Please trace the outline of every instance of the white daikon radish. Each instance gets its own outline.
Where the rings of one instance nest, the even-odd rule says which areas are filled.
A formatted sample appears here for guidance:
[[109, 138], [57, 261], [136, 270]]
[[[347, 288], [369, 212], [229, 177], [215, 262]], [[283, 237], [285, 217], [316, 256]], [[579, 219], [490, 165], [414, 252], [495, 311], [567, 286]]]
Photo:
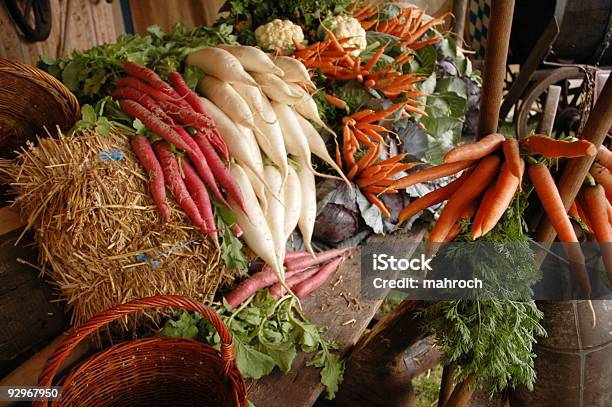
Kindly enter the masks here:
[[247, 168], [257, 175], [263, 181], [263, 160], [259, 148], [251, 130], [242, 126], [236, 124], [220, 109], [211, 101], [205, 98], [201, 98], [203, 104], [206, 110], [213, 118], [218, 129], [228, 148], [230, 155], [237, 160], [242, 167]]
[[307, 250], [312, 254], [314, 254], [311, 243], [317, 209], [315, 179], [314, 174], [307, 169], [307, 165], [301, 157], [297, 161], [300, 166], [298, 173], [302, 195], [300, 214], [298, 225], [302, 235], [302, 239]]
[[246, 174], [257, 197], [264, 214], [268, 211], [268, 202], [266, 190], [266, 186], [263, 180], [251, 170], [247, 166], [242, 166], [242, 168]]
[[227, 51], [239, 60], [245, 70], [251, 72], [272, 73], [283, 78], [284, 74], [282, 68], [274, 64], [274, 63], [267, 54], [258, 48], [251, 46], [222, 44], [217, 46]]
[[226, 50], [216, 47], [208, 47], [193, 53], [188, 56], [186, 61], [187, 65], [192, 65], [197, 67], [202, 70], [205, 74], [214, 76], [225, 82], [234, 83], [243, 83], [257, 86], [256, 82], [246, 72], [238, 59]]
[[327, 131], [336, 136], [335, 132], [328, 127], [321, 119], [319, 115], [318, 110], [316, 103], [312, 97], [309, 93], [305, 91], [296, 84], [291, 84], [291, 83], [287, 85], [292, 88], [296, 91], [301, 91], [301, 101], [293, 106], [293, 107], [299, 114], [308, 119], [311, 120], [327, 130]]
[[311, 158], [311, 152], [306, 138], [293, 110], [287, 105], [272, 101], [271, 103], [280, 125], [284, 140], [287, 153], [295, 156], [304, 158], [304, 162], [308, 164], [308, 169], [318, 176], [328, 178], [338, 178], [338, 177], [326, 174], [319, 173], [312, 167]]
[[[267, 122], [258, 116], [256, 116], [255, 121], [257, 126], [254, 132], [260, 147], [271, 161], [279, 167], [283, 180], [286, 180], [288, 168], [287, 158], [287, 154], [281, 129], [277, 119], [272, 123]], [[275, 115], [271, 105], [267, 98], [262, 98], [263, 106], [266, 111]]]
[[285, 82], [277, 76], [272, 74], [252, 73], [252, 76], [261, 87], [262, 91], [271, 99], [288, 105], [293, 105], [302, 102], [303, 95], [298, 91]]
[[283, 56], [274, 56], [272, 59], [276, 66], [283, 70], [285, 74], [282, 78], [285, 82], [290, 82], [303, 83], [313, 88], [317, 88], [312, 81], [306, 67], [299, 61], [293, 57]]
[[211, 101], [229, 117], [233, 122], [249, 128], [255, 128], [254, 116], [248, 104], [236, 91], [229, 83], [220, 80], [212, 76], [208, 75], [203, 78], [198, 87], [199, 92]]
[[245, 211], [244, 213], [232, 199], [230, 203], [239, 225], [243, 232], [242, 238], [250, 249], [270, 266], [275, 274], [278, 276], [280, 281], [284, 281], [284, 270], [278, 262], [275, 252], [275, 247], [272, 235], [264, 214], [258, 203], [257, 198], [246, 174], [242, 168], [236, 164], [231, 164], [230, 173], [233, 178], [240, 188], [245, 204]]
[[308, 143], [311, 152], [328, 164], [337, 172], [346, 183], [350, 185], [350, 183], [343, 172], [330, 155], [324, 142], [317, 130], [313, 127], [311, 123], [299, 114], [295, 114], [298, 122]]
[[268, 114], [266, 115], [267, 110], [264, 110], [262, 100], [263, 96], [261, 90], [257, 87], [240, 83], [241, 84], [237, 83], [232, 85], [232, 86], [241, 97], [246, 101], [250, 108], [255, 114], [259, 115], [267, 122], [272, 123], [276, 118], [272, 115]]
[[284, 263], [286, 241], [284, 232], [285, 210], [284, 203], [274, 197], [283, 197], [283, 180], [281, 175], [275, 166], [267, 165], [264, 169], [265, 178], [270, 190], [270, 195], [267, 199], [268, 203], [268, 207], [265, 213], [266, 219], [271, 232], [275, 247], [275, 252], [279, 265]]
[[297, 226], [301, 211], [302, 192], [300, 184], [300, 180], [296, 172], [293, 167], [289, 166], [288, 176], [283, 188], [285, 209], [284, 234], [284, 240], [286, 241]]

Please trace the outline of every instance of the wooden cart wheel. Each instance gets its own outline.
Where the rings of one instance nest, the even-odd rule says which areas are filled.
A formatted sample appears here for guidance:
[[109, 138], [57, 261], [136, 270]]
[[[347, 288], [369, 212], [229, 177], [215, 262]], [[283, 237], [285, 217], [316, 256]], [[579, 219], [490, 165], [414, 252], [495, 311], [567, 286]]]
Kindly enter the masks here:
[[51, 28], [51, 9], [49, 0], [4, 0], [5, 5], [11, 17], [24, 36], [27, 41], [33, 42], [46, 40], [50, 34]]
[[537, 127], [542, 118], [543, 107], [549, 86], [554, 85], [559, 85], [562, 89], [553, 132], [567, 135], [571, 132], [576, 132], [580, 123], [580, 105], [581, 97], [585, 83], [583, 70], [578, 67], [562, 67], [549, 72], [539, 80], [526, 92], [515, 117], [516, 134], [519, 139], [526, 137]]

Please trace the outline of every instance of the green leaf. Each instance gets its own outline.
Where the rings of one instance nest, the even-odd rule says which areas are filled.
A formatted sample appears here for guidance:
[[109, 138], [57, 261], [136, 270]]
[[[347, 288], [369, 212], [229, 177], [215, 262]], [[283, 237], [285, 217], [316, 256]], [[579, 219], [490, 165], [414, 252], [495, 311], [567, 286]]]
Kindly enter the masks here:
[[460, 78], [454, 77], [447, 77], [437, 80], [436, 91], [440, 93], [444, 93], [453, 92], [462, 98], [467, 99], [467, 86], [464, 80]]
[[416, 52], [416, 54], [420, 65], [419, 66], [415, 73], [420, 74], [426, 75], [430, 75], [434, 72], [435, 66], [437, 59], [437, 53], [434, 47], [430, 45]]
[[74, 59], [66, 65], [62, 73], [62, 81], [71, 91], [76, 92], [79, 88], [80, 82], [79, 78], [79, 74], [85, 69], [85, 65], [81, 59]]
[[194, 339], [198, 336], [198, 329], [197, 325], [201, 317], [199, 314], [194, 314], [186, 312], [182, 312], [178, 320], [169, 320], [162, 329], [160, 333], [162, 336], [171, 337], [176, 337]]
[[283, 342], [285, 343], [273, 344], [264, 344], [260, 343], [258, 349], [270, 357], [283, 373], [288, 373], [290, 370], [294, 359], [297, 354], [296, 347], [290, 342]]
[[50, 65], [55, 65], [57, 61], [53, 58], [47, 55], [44, 55], [44, 54], [40, 56], [40, 61], [47, 65], [52, 66]]
[[146, 29], [147, 33], [160, 40], [163, 40], [166, 35], [163, 31], [162, 28], [158, 25], [154, 25], [150, 26]]
[[86, 123], [93, 124], [97, 121], [97, 116], [93, 106], [87, 104], [82, 107], [81, 111], [82, 115], [82, 119], [81, 120]]
[[444, 154], [458, 144], [461, 134], [462, 124], [461, 120], [448, 117], [432, 118], [428, 117], [424, 117], [422, 121], [429, 136], [429, 149], [426, 155], [427, 161], [433, 164], [441, 164]]
[[320, 373], [321, 379], [321, 383], [325, 385], [326, 389], [326, 398], [330, 400], [334, 398], [342, 381], [345, 368], [345, 361], [337, 355], [329, 353], [326, 349], [321, 349], [311, 360], [307, 362], [307, 366], [317, 367], [321, 367], [323, 368]]
[[467, 111], [467, 99], [463, 98], [452, 92], [446, 92], [448, 93], [432, 94], [427, 97], [427, 104], [426, 111], [429, 115], [431, 120], [438, 118], [448, 117], [463, 121], [463, 119]]
[[194, 65], [187, 65], [184, 72], [183, 76], [185, 81], [193, 91], [203, 78], [205, 73], [200, 69]]
[[259, 351], [252, 346], [248, 345], [234, 335], [234, 343], [236, 347], [236, 359], [239, 370], [245, 378], [249, 378], [258, 379], [271, 373], [276, 364], [273, 358]]

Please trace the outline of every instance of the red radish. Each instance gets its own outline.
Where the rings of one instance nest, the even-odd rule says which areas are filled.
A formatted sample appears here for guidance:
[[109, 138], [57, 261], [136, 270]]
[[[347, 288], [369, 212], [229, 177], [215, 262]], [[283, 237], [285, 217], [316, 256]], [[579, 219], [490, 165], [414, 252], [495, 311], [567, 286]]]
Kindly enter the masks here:
[[110, 96], [118, 100], [126, 99], [134, 101], [140, 104], [167, 123], [173, 125], [173, 121], [153, 98], [145, 93], [135, 88], [129, 87], [122, 87], [116, 89], [110, 93]]
[[229, 206], [228, 202], [223, 196], [216, 183], [213, 172], [208, 161], [202, 152], [195, 140], [181, 127], [177, 127], [176, 130], [184, 142], [189, 146], [191, 150], [188, 154], [192, 161], [199, 175], [210, 188], [214, 194], [224, 205]]
[[136, 64], [132, 62], [127, 62], [123, 67], [124, 72], [131, 76], [139, 79], [159, 90], [173, 97], [179, 98], [180, 97], [176, 91], [168, 84], [161, 79], [154, 71], [143, 66]]
[[229, 161], [230, 159], [229, 149], [223, 138], [220, 133], [217, 127], [214, 127], [210, 129], [205, 129], [205, 135], [208, 137], [211, 144], [215, 149], [221, 156], [225, 161]]
[[244, 201], [239, 187], [230, 175], [229, 171], [218, 156], [205, 136], [200, 133], [197, 133], [194, 138], [195, 141], [200, 148], [210, 166], [211, 169], [216, 178], [229, 195], [237, 204], [242, 211], [245, 211]]
[[166, 142], [158, 141], [153, 144], [153, 148], [161, 164], [166, 183], [172, 192], [175, 199], [179, 205], [185, 212], [192, 221], [194, 225], [205, 233], [209, 233], [195, 203], [189, 193], [181, 175], [178, 163], [169, 145]]
[[177, 71], [169, 73], [169, 79], [171, 83], [176, 91], [192, 108], [196, 112], [210, 117], [203, 105], [198, 95], [192, 90], [188, 86], [181, 75]]
[[289, 263], [288, 262], [303, 258], [312, 256], [306, 251], [290, 251], [285, 253], [285, 264]]
[[157, 117], [153, 115], [151, 111], [147, 109], [137, 102], [130, 100], [120, 100], [119, 102], [122, 110], [129, 115], [137, 118], [140, 120], [150, 129], [165, 140], [174, 145], [178, 148], [188, 153], [192, 152], [192, 148], [188, 146], [174, 129]]
[[219, 247], [219, 245], [214, 216], [209, 195], [204, 184], [188, 160], [183, 160], [181, 163], [184, 175], [184, 181], [191, 196], [198, 209], [210, 236], [217, 247]]
[[131, 77], [125, 77], [117, 80], [114, 84], [117, 87], [131, 87], [149, 95], [154, 99], [158, 101], [165, 101], [170, 102], [182, 107], [189, 106], [181, 99], [177, 99], [159, 90], [152, 87], [139, 79]]
[[322, 263], [329, 261], [339, 256], [341, 256], [352, 250], [352, 247], [349, 248], [335, 249], [324, 252], [319, 253], [314, 256], [316, 257], [310, 256], [304, 257], [291, 262], [287, 264], [287, 270], [291, 271], [298, 270], [302, 270], [309, 267], [315, 266]]
[[142, 135], [134, 135], [131, 139], [132, 148], [136, 156], [147, 172], [150, 182], [150, 188], [152, 196], [162, 216], [163, 222], [169, 222], [171, 217], [170, 209], [166, 202], [166, 193], [162, 168], [147, 138]]
[[329, 278], [332, 275], [336, 272], [338, 268], [343, 262], [346, 259], [342, 256], [335, 259], [326, 264], [322, 267], [319, 270], [315, 275], [292, 288], [296, 296], [301, 299], [305, 298], [307, 296], [323, 285]]
[[[317, 273], [318, 273], [320, 269], [314, 268], [313, 269], [297, 272], [290, 276], [287, 272], [286, 277], [286, 285], [291, 289], [304, 281], [309, 279]], [[269, 290], [270, 294], [277, 300], [286, 292], [280, 283], [275, 283]]]
[[214, 127], [214, 122], [211, 117], [196, 112], [190, 108], [189, 109], [177, 106], [170, 102], [164, 101], [160, 101], [159, 104], [167, 113], [170, 116], [176, 121], [186, 126], [196, 127], [199, 130]]

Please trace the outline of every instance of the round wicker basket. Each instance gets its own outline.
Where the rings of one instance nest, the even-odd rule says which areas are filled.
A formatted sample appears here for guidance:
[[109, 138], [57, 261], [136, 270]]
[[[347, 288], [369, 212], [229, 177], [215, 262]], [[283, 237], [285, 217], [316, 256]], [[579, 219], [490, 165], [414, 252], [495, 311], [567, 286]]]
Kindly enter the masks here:
[[53, 134], [56, 125], [65, 130], [69, 129], [80, 116], [80, 109], [76, 97], [58, 80], [38, 68], [10, 60], [0, 58], [0, 123], [0, 156], [10, 156], [14, 150], [21, 146], [28, 140], [34, 140], [37, 135], [44, 136], [46, 127]]
[[[183, 296], [166, 295], [145, 298], [132, 301], [96, 315], [90, 321], [79, 327], [62, 342], [50, 357], [40, 375], [38, 385], [44, 387], [55, 385], [61, 386], [61, 401], [35, 401], [32, 406], [93, 407], [155, 407], [160, 406], [187, 407], [246, 407], [247, 403], [245, 383], [237, 367], [231, 333], [214, 310]], [[75, 367], [62, 380], [53, 380], [62, 363], [82, 340], [113, 321], [135, 312], [161, 307], [173, 307], [199, 313], [213, 325], [220, 337], [221, 345], [220, 350], [194, 340], [187, 339], [154, 337], [125, 342], [114, 345], [94, 355]]]

